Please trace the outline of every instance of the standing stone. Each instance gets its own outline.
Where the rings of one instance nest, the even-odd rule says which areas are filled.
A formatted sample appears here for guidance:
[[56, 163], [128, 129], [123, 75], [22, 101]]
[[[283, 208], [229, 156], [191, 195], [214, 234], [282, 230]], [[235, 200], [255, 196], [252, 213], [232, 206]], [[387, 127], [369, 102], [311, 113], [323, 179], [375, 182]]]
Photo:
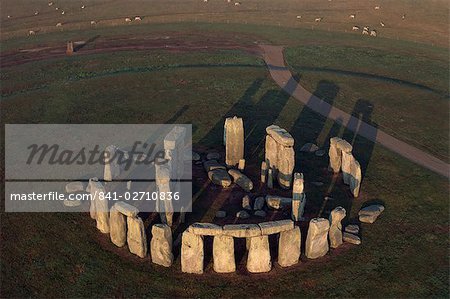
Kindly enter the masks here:
[[120, 176], [125, 161], [129, 158], [128, 153], [121, 150], [117, 147], [113, 145], [110, 145], [105, 148], [104, 153], [104, 181], [111, 181]]
[[245, 169], [245, 159], [240, 159], [239, 161], [238, 168], [241, 172], [242, 171]]
[[354, 160], [352, 153], [342, 152], [342, 168], [343, 178], [344, 184], [349, 185], [350, 183], [351, 169], [351, 165], [353, 158]]
[[96, 219], [96, 214], [95, 199], [94, 197], [95, 191], [91, 193], [91, 189], [97, 188], [97, 189], [101, 190], [101, 183], [98, 182], [98, 178], [94, 177], [95, 178], [90, 178], [89, 181], [88, 185], [86, 189], [86, 192], [88, 192], [91, 194], [90, 203], [90, 216], [92, 219]]
[[203, 246], [203, 237], [199, 235], [196, 235], [186, 230], [182, 235], [181, 258], [181, 264], [182, 272], [188, 273], [201, 274], [203, 273], [204, 247]]
[[270, 135], [266, 135], [265, 148], [265, 160], [268, 170], [272, 169], [272, 171], [275, 171], [278, 164], [278, 150], [277, 143]]
[[268, 168], [267, 164], [264, 160], [261, 164], [261, 181], [263, 184], [266, 183], [267, 172]]
[[103, 233], [110, 233], [109, 220], [109, 201], [105, 198], [106, 192], [104, 186], [100, 182], [96, 181], [91, 181], [90, 183], [91, 205], [92, 210], [91, 210], [91, 218], [93, 214], [96, 221], [97, 228]]
[[249, 243], [249, 249], [247, 261], [247, 270], [252, 273], [256, 273], [269, 272], [272, 266], [270, 254], [268, 236], [266, 235], [260, 236], [252, 237]]
[[236, 268], [235, 262], [234, 247], [234, 241], [232, 236], [219, 235], [214, 237], [213, 242], [213, 267], [215, 272], [222, 273], [228, 273], [235, 272]]
[[150, 245], [151, 247], [151, 258], [153, 263], [166, 267], [170, 267], [172, 265], [174, 257], [172, 251], [172, 234], [171, 230], [169, 226], [164, 224], [156, 224], [152, 226], [152, 237]]
[[69, 41], [67, 42], [66, 55], [71, 56], [69, 55], [73, 55], [74, 50], [73, 46], [73, 42], [71, 41]]
[[301, 245], [301, 235], [300, 228], [296, 225], [293, 229], [285, 231], [280, 232], [278, 252], [278, 264], [283, 267], [288, 267], [298, 263], [300, 255]]
[[330, 226], [329, 233], [330, 247], [332, 248], [336, 248], [340, 246], [343, 242], [343, 237], [342, 226], [341, 221], [345, 218], [346, 214], [346, 210], [342, 207], [336, 207], [335, 209], [331, 211], [329, 218]]
[[329, 169], [335, 173], [339, 173], [341, 168], [341, 151], [338, 147], [338, 142], [342, 140], [341, 138], [337, 137], [332, 137], [334, 138], [330, 138], [329, 159], [330, 159], [329, 164]]
[[242, 208], [246, 209], [247, 210], [252, 210], [250, 197], [247, 195], [245, 195], [242, 199]]
[[127, 217], [127, 225], [128, 229], [127, 236], [127, 241], [130, 252], [142, 258], [146, 257], [147, 251], [147, 240], [145, 232], [145, 228], [142, 219], [139, 217], [133, 218], [135, 217]]
[[271, 168], [268, 169], [267, 183], [267, 187], [271, 189], [273, 188], [273, 169]]
[[253, 209], [256, 210], [262, 210], [264, 206], [265, 200], [265, 198], [261, 196], [259, 197], [257, 197], [254, 202], [254, 206]]
[[295, 173], [294, 176], [293, 186], [293, 190], [292, 209], [291, 216], [294, 221], [299, 221], [303, 214], [303, 210], [305, 205], [301, 203], [305, 201], [305, 197], [303, 192], [304, 188], [304, 186], [303, 173]]
[[[156, 183], [159, 193], [164, 194], [171, 194], [168, 192], [172, 192], [171, 187], [171, 169], [169, 164], [160, 164], [162, 165], [155, 164]], [[172, 200], [160, 200], [159, 197], [156, 203], [159, 213], [160, 211], [160, 217], [162, 222], [170, 226], [172, 225], [173, 211]]]
[[239, 159], [243, 159], [244, 155], [244, 129], [243, 122], [242, 118], [238, 118], [235, 116], [232, 118], [226, 118], [224, 128], [224, 139], [226, 150], [226, 164], [229, 166], [234, 166], [239, 163]]
[[328, 231], [330, 226], [328, 220], [323, 218], [314, 218], [310, 220], [307, 236], [305, 250], [305, 254], [308, 258], [313, 259], [318, 258], [323, 256], [327, 253], [329, 249], [328, 240]]
[[354, 158], [353, 159], [350, 168], [350, 189], [352, 193], [355, 198], [359, 196], [361, 180], [362, 180], [362, 174], [360, 165], [358, 161]]
[[295, 163], [295, 153], [293, 147], [287, 147], [279, 145], [278, 154], [277, 176], [279, 185], [284, 189], [289, 189], [292, 183], [292, 174], [294, 169]]
[[234, 182], [244, 190], [248, 192], [252, 190], [253, 188], [253, 184], [251, 180], [245, 175], [238, 170], [234, 169], [230, 169], [228, 172], [233, 178]]
[[116, 209], [116, 204], [111, 208], [110, 213], [110, 236], [112, 243], [119, 247], [123, 247], [126, 243], [127, 237], [127, 229], [126, 216]]

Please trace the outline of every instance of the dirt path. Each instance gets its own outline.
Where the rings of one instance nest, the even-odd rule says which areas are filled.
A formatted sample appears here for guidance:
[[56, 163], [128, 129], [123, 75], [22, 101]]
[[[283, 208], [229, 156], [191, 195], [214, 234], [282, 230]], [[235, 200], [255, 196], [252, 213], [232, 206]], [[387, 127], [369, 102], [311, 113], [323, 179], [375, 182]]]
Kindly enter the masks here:
[[262, 54], [271, 75], [274, 80], [281, 88], [316, 112], [335, 121], [343, 124], [348, 129], [372, 141], [377, 142], [392, 151], [397, 153], [413, 162], [448, 178], [450, 165], [406, 143], [399, 140], [335, 107], [320, 99], [313, 95], [305, 89], [293, 78], [292, 74], [285, 63], [283, 53], [283, 47], [279, 46], [261, 45]]

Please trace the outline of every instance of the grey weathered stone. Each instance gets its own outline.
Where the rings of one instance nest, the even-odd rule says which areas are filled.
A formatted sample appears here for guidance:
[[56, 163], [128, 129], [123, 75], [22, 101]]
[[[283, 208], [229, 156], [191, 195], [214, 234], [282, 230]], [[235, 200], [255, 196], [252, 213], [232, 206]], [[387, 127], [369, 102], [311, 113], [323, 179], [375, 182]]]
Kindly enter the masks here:
[[182, 272], [188, 273], [201, 274], [203, 273], [204, 249], [203, 242], [203, 237], [199, 235], [195, 235], [187, 230], [182, 233], [181, 259], [181, 266]]
[[238, 170], [236, 169], [231, 169], [227, 172], [233, 177], [234, 182], [244, 190], [248, 192], [252, 190], [253, 188], [253, 184], [251, 180], [245, 175]]
[[332, 248], [336, 248], [340, 246], [343, 242], [342, 235], [342, 226], [341, 221], [345, 218], [346, 214], [346, 210], [342, 207], [339, 206], [332, 210], [329, 217], [330, 225], [329, 233], [330, 247]]
[[231, 225], [224, 225], [223, 228], [223, 235], [225, 235], [240, 238], [246, 238], [250, 237], [261, 236], [261, 231], [260, 227], [256, 224], [235, 224]]
[[83, 182], [79, 181], [74, 181], [74, 182], [67, 183], [65, 187], [66, 193], [72, 193], [81, 192], [85, 190], [85, 186], [84, 186]]
[[126, 243], [127, 237], [127, 228], [126, 217], [124, 214], [117, 210], [117, 204], [115, 204], [110, 210], [110, 221], [109, 219], [110, 227], [110, 236], [112, 243], [119, 247], [123, 247]]
[[223, 230], [221, 226], [215, 224], [209, 223], [198, 223], [198, 222], [193, 224], [189, 227], [189, 231], [197, 235], [201, 235], [212, 236], [221, 235]]
[[215, 217], [218, 218], [222, 218], [226, 217], [226, 211], [219, 210], [218, 212], [217, 210]]
[[350, 166], [350, 182], [349, 180], [350, 189], [352, 193], [355, 198], [359, 196], [361, 180], [362, 180], [362, 176], [361, 167], [359, 163], [356, 159], [353, 158], [353, 160]]
[[342, 173], [344, 184], [348, 185], [350, 184], [351, 170], [351, 165], [354, 160], [355, 160], [351, 152], [350, 153], [342, 151], [342, 163], [341, 167], [342, 169]]
[[277, 172], [277, 176], [278, 182], [281, 188], [285, 189], [289, 189], [292, 184], [292, 176], [295, 164], [295, 153], [293, 147], [285, 147], [278, 144], [278, 157]]
[[271, 189], [273, 188], [273, 169], [271, 168], [268, 169], [267, 182], [267, 187]]
[[374, 223], [378, 217], [384, 210], [384, 206], [377, 204], [373, 205], [371, 205], [361, 209], [358, 214], [359, 216], [359, 220], [364, 223]]
[[292, 204], [292, 198], [283, 197], [274, 195], [266, 195], [266, 198], [265, 198], [267, 206], [274, 209], [280, 209], [291, 206]]
[[166, 267], [170, 267], [172, 265], [174, 257], [172, 251], [172, 234], [171, 230], [169, 226], [165, 224], [156, 224], [152, 226], [152, 237], [150, 245], [151, 247], [151, 258], [153, 263]]
[[254, 212], [254, 216], [261, 217], [263, 218], [266, 217], [266, 212], [263, 210], [257, 210]]
[[319, 148], [318, 146], [312, 143], [307, 143], [303, 145], [300, 149], [301, 152], [308, 152], [312, 153], [317, 151]]
[[206, 157], [207, 160], [216, 160], [216, 161], [220, 159], [221, 157], [220, 153], [214, 152], [210, 152], [212, 153], [208, 153]]
[[252, 210], [251, 204], [251, 200], [249, 196], [247, 195], [245, 195], [242, 199], [242, 208], [246, 209], [247, 210]]
[[301, 245], [301, 236], [300, 227], [296, 226], [289, 230], [284, 231], [280, 232], [278, 251], [278, 264], [283, 267], [288, 267], [298, 263], [300, 255]]
[[258, 197], [254, 200], [254, 204], [253, 209], [256, 210], [262, 210], [264, 206], [265, 201], [264, 197], [260, 197], [262, 196]]
[[268, 237], [269, 236], [266, 235], [262, 236], [252, 237], [249, 243], [249, 248], [247, 262], [246, 266], [248, 271], [252, 273], [256, 273], [269, 272], [271, 269], [272, 264], [271, 261], [269, 245]]
[[244, 127], [242, 118], [235, 117], [226, 118], [224, 128], [224, 138], [226, 150], [226, 164], [229, 166], [234, 166], [239, 163], [239, 159], [243, 159], [244, 155]]
[[234, 242], [233, 237], [229, 236], [222, 235], [220, 236], [215, 236], [213, 240], [213, 268], [215, 272], [220, 273], [228, 273], [235, 272], [236, 268], [235, 262], [234, 247]]
[[294, 195], [292, 201], [292, 205], [291, 216], [292, 220], [296, 221], [300, 221], [303, 217], [304, 212], [306, 204], [306, 194], [302, 193], [297, 196], [298, 195]]
[[195, 161], [199, 161], [201, 158], [200, 154], [194, 151], [192, 151], [192, 160]]
[[341, 168], [341, 151], [339, 147], [338, 148], [338, 144], [342, 139], [338, 137], [332, 137], [334, 138], [330, 138], [329, 159], [329, 168], [335, 173], [339, 173]]
[[138, 215], [139, 211], [137, 208], [125, 202], [118, 201], [120, 202], [116, 202], [115, 205], [114, 205], [118, 212], [119, 212], [129, 217], [135, 217]]
[[294, 140], [291, 134], [284, 129], [276, 125], [272, 125], [266, 128], [266, 133], [270, 136], [278, 143], [284, 146], [291, 147], [293, 147], [294, 143]]
[[246, 163], [245, 159], [240, 159], [238, 164], [238, 168], [241, 172], [242, 171], [245, 169], [245, 161]]
[[266, 183], [268, 168], [267, 164], [264, 160], [261, 164], [261, 178], [260, 178], [262, 183]]
[[257, 224], [261, 227], [261, 232], [263, 235], [267, 235], [279, 233], [283, 231], [289, 230], [293, 228], [294, 228], [294, 223], [292, 220], [288, 219], [289, 220], [282, 220], [274, 221], [264, 222]]
[[358, 234], [359, 232], [359, 227], [358, 225], [350, 224], [352, 225], [347, 225], [345, 228], [345, 232], [347, 232], [353, 234]]
[[249, 213], [247, 211], [243, 210], [240, 211], [236, 213], [236, 217], [242, 219], [246, 219], [250, 217]]
[[[94, 192], [97, 190], [98, 191], [103, 189], [103, 186], [98, 182], [98, 178], [94, 177], [95, 178], [90, 178], [89, 181], [88, 185], [86, 189], [86, 192], [88, 192], [91, 194], [90, 205], [90, 216], [92, 219], [96, 219], [96, 212], [95, 201], [94, 195], [98, 193]], [[91, 193], [91, 189], [95, 191]]]
[[63, 201], [64, 206], [69, 207], [75, 207], [80, 206], [82, 202], [81, 201], [81, 200], [72, 199], [68, 199], [68, 198]]
[[[171, 179], [173, 175], [177, 176], [173, 172], [175, 168], [171, 168], [176, 166], [176, 164], [165, 163], [160, 165], [155, 164], [156, 183], [159, 194], [169, 194], [175, 190], [171, 190]], [[157, 207], [157, 211], [160, 213], [160, 217], [162, 222], [171, 226], [174, 212], [173, 209], [173, 205], [171, 200], [162, 200], [158, 198], [156, 203]], [[174, 156], [170, 157], [175, 161], [178, 159]], [[176, 138], [175, 137], [167, 135], [165, 141], [168, 137], [172, 138]], [[169, 146], [173, 143], [168, 142]]]
[[314, 218], [310, 220], [307, 236], [305, 248], [305, 254], [308, 258], [313, 259], [323, 256], [327, 253], [329, 249], [328, 240], [329, 220], [322, 218]]
[[145, 228], [142, 219], [139, 217], [127, 217], [127, 241], [130, 252], [142, 258], [146, 257], [147, 251], [147, 241], [145, 232]]
[[337, 147], [343, 152], [347, 153], [351, 153], [352, 151], [352, 145], [350, 143], [343, 139], [340, 139], [337, 144]]
[[221, 169], [226, 170], [226, 166], [225, 166], [221, 164], [215, 160], [208, 160], [203, 163], [205, 170], [208, 172], [212, 170]]
[[226, 170], [222, 169], [214, 169], [216, 170], [209, 171], [208, 174], [209, 179], [215, 184], [226, 188], [230, 186], [232, 182], [231, 178]]
[[278, 145], [276, 141], [269, 135], [266, 136], [265, 145], [265, 160], [267, 167], [268, 171], [271, 167], [273, 171], [276, 168], [278, 164]]
[[110, 233], [109, 222], [109, 201], [105, 198], [106, 192], [103, 185], [97, 181], [90, 181], [91, 205], [91, 218], [93, 214], [96, 221], [97, 228], [103, 233]]
[[344, 232], [343, 235], [343, 240], [346, 242], [351, 243], [356, 245], [360, 245], [361, 243], [361, 239], [356, 235], [346, 232]]
[[315, 156], [320, 157], [324, 156], [325, 154], [325, 150], [321, 149], [320, 149], [315, 152]]
[[315, 181], [313, 182], [311, 182], [311, 184], [317, 187], [320, 187], [324, 185], [324, 183], [323, 182]]

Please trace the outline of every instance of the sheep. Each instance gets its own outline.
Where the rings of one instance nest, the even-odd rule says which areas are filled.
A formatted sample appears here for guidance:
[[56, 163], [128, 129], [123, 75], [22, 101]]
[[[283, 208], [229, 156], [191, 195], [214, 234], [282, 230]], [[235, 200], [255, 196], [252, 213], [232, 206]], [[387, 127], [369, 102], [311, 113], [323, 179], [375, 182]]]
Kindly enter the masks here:
[[8, 20], [9, 19], [13, 17], [10, 15], [7, 16]]
[[240, 6], [241, 4], [241, 2], [235, 2], [234, 5], [236, 6]]
[[405, 20], [406, 16], [406, 14], [403, 14], [402, 16], [402, 20]]
[[29, 30], [29, 34], [27, 35], [35, 35], [36, 32], [32, 30]]
[[96, 21], [95, 20], [91, 20], [90, 24], [93, 25], [97, 24], [96, 23]]
[[34, 15], [38, 15], [39, 13], [39, 11], [35, 11]]
[[350, 14], [349, 17], [351, 19], [355, 19], [355, 14]]
[[363, 28], [364, 31], [369, 31], [369, 27], [365, 26]]
[[55, 10], [59, 10], [59, 8], [57, 7], [55, 7]]
[[296, 17], [297, 19], [301, 19], [303, 17], [301, 15], [297, 15]]
[[63, 15], [65, 15], [65, 11], [64, 10], [60, 13]]
[[353, 26], [352, 29], [353, 31], [357, 31], [361, 29], [360, 28], [359, 26]]
[[85, 7], [85, 5], [83, 5], [82, 4], [81, 9], [84, 9]]
[[365, 35], [369, 35], [369, 31], [365, 29], [363, 29], [362, 34]]
[[380, 20], [380, 25], [383, 27], [385, 27], [385, 23], [381, 21]]
[[51, 2], [50, 2], [49, 1], [48, 6], [51, 6], [55, 3]]
[[140, 16], [135, 16], [134, 20], [137, 21], [141, 21], [142, 20]]
[[227, 0], [228, 3], [231, 3], [231, 0]]
[[321, 22], [323, 18], [321, 17], [317, 17], [319, 18], [315, 18], [315, 22]]
[[203, 2], [207, 3], [209, 1], [207, 0], [203, 0]]
[[131, 22], [132, 21], [131, 18], [127, 18], [129, 17], [125, 18], [125, 22]]
[[56, 27], [61, 27], [62, 25], [62, 23], [60, 22], [56, 24]]
[[375, 10], [379, 10], [380, 8], [380, 6], [378, 5], [374, 7]]
[[372, 36], [376, 37], [377, 35], [377, 34], [376, 30], [371, 30], [370, 32], [370, 36]]

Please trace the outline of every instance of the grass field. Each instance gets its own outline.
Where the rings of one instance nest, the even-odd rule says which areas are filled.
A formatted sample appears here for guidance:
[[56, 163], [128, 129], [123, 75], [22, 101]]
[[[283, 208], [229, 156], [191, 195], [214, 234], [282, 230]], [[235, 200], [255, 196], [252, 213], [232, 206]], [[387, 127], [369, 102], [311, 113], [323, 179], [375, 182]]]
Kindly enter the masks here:
[[[4, 195], [0, 202], [0, 297], [142, 297], [334, 297], [448, 297], [449, 259], [449, 181], [401, 157], [346, 130], [341, 125], [318, 115], [282, 91], [271, 78], [262, 59], [245, 51], [208, 49], [192, 51], [139, 50], [109, 51], [86, 55], [83, 51], [94, 50], [105, 45], [137, 45], [168, 37], [193, 44], [218, 43], [253, 46], [257, 43], [284, 45], [287, 64], [305, 88], [341, 109], [358, 116], [380, 129], [445, 161], [449, 162], [449, 74], [448, 25], [448, 4], [444, 1], [340, 1], [314, 0], [296, 1], [242, 0], [238, 7], [221, 0], [198, 1], [188, 0], [123, 1], [111, 0], [85, 1], [86, 9], [81, 11], [80, 1], [59, 0], [50, 8], [46, 1], [29, 0], [25, 9], [22, 1], [5, 0], [1, 5], [1, 55], [11, 55], [19, 62], [33, 54], [19, 50], [46, 47], [64, 48], [66, 41], [93, 40], [71, 57], [50, 58], [1, 68], [0, 124], [15, 123], [192, 123], [194, 149], [202, 152], [213, 150], [224, 151], [221, 145], [224, 117], [237, 115], [244, 118], [246, 137], [247, 174], [256, 182], [259, 164], [263, 156], [263, 137], [266, 126], [276, 123], [290, 131], [296, 140], [296, 170], [305, 173], [307, 199], [306, 215], [328, 217], [329, 211], [340, 204], [348, 211], [343, 223], [356, 223], [359, 209], [370, 202], [382, 203], [387, 208], [375, 224], [362, 224], [362, 246], [354, 246], [347, 243], [320, 259], [309, 260], [302, 256], [300, 264], [289, 268], [275, 267], [269, 274], [252, 275], [245, 271], [245, 255], [238, 255], [238, 272], [221, 276], [212, 270], [211, 238], [206, 238], [206, 273], [200, 276], [181, 274], [179, 247], [175, 247], [175, 264], [169, 269], [151, 263], [150, 258], [141, 259], [112, 244], [108, 235], [101, 235], [87, 214], [71, 213], [4, 213]], [[355, 156], [363, 167], [363, 180], [360, 198], [352, 200], [346, 187], [333, 181], [327, 170], [327, 158], [300, 153], [297, 149], [308, 141], [323, 147], [332, 136], [342, 136], [353, 143]], [[230, 216], [238, 210], [243, 192], [236, 188], [218, 192], [216, 188], [203, 188], [208, 179], [200, 166], [192, 166], [198, 175], [193, 182], [194, 211], [187, 216], [188, 224], [174, 226], [175, 237], [194, 221], [213, 222], [216, 210], [225, 208]], [[378, 28], [379, 37], [367, 38], [349, 31], [354, 23]], [[143, 15], [143, 22], [124, 25], [123, 17]], [[151, 215], [143, 215], [147, 229], [159, 219]], [[64, 17], [54, 10], [55, 5], [66, 9]], [[40, 30], [35, 36], [26, 36], [29, 29]], [[92, 18], [100, 22], [93, 28], [88, 24]], [[319, 15], [325, 19], [317, 25], [313, 20]], [[241, 249], [246, 243], [239, 239], [235, 245]], [[264, 194], [264, 188], [258, 187], [253, 194]], [[64, 22], [62, 30], [53, 26], [58, 22]], [[349, 13], [357, 13], [355, 21], [348, 18]], [[322, 187], [313, 186], [314, 181], [324, 182]], [[380, 19], [386, 23], [386, 27], [379, 29]], [[1, 173], [4, 177], [4, 165], [0, 162]], [[335, 200], [324, 201], [326, 194]], [[0, 152], [5, 153], [2, 138]], [[399, 17], [407, 13], [405, 22]]]

